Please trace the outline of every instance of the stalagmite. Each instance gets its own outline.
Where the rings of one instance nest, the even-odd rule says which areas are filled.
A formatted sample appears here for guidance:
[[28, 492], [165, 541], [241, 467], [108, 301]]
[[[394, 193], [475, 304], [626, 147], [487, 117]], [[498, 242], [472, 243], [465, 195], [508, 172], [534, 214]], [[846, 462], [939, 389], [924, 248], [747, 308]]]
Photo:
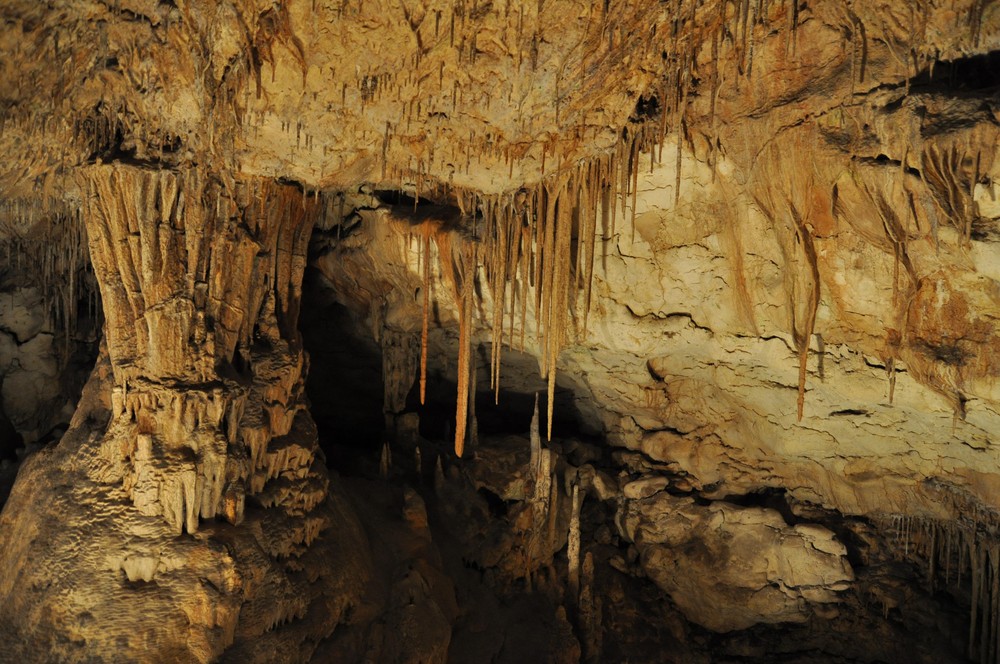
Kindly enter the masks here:
[[537, 476], [539, 466], [541, 453], [541, 445], [539, 415], [539, 398], [536, 392], [534, 402], [534, 408], [529, 430], [530, 454], [529, 470]]
[[580, 491], [579, 483], [574, 483], [572, 493], [571, 514], [568, 538], [567, 560], [568, 568], [568, 587], [571, 603], [578, 604], [580, 597], [580, 547], [581, 541], [580, 514], [583, 497]]
[[390, 476], [392, 464], [392, 453], [388, 442], [384, 442], [381, 449], [379, 464], [379, 473], [381, 478], [387, 480]]

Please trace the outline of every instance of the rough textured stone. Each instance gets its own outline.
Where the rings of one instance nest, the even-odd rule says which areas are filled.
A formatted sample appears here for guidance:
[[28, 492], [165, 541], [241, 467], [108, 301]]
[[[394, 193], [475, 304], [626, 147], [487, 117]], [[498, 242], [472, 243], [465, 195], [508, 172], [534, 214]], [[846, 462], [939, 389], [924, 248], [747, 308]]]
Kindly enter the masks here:
[[666, 591], [691, 621], [719, 632], [743, 629], [762, 622], [804, 622], [815, 604], [837, 603], [837, 591], [847, 590], [854, 578], [843, 547], [829, 530], [814, 524], [786, 525], [779, 513], [772, 510], [736, 507], [717, 502], [707, 507], [697, 506], [691, 498], [676, 498], [662, 492], [625, 502], [622, 533], [638, 547], [641, 567], [655, 583]]
[[[58, 445], [33, 456], [21, 471], [2, 517], [0, 588], [9, 601], [0, 616], [9, 646], [31, 658], [213, 661], [223, 653], [243, 661], [306, 660], [358, 599], [368, 573], [366, 540], [344, 498], [328, 493], [328, 472], [318, 457], [317, 435], [302, 394], [304, 357], [297, 334], [298, 294], [309, 230], [307, 203], [279, 185], [239, 192], [235, 198], [204, 187], [198, 173], [172, 174], [114, 165], [90, 172], [95, 192], [87, 220], [95, 270], [102, 291], [106, 323], [102, 357], [67, 434]], [[134, 626], [128, 616], [145, 616]], [[52, 631], [53, 619], [66, 631]]]
[[[302, 390], [307, 364], [296, 329], [308, 235], [318, 216], [326, 237], [313, 262], [383, 348], [384, 413], [415, 437], [405, 414], [419, 336], [431, 375], [456, 385], [455, 449], [475, 454], [477, 383], [522, 394], [547, 390], [547, 437], [562, 433], [551, 412], [559, 387], [579, 412], [580, 430], [603, 437], [615, 454], [541, 445], [537, 418], [526, 474], [523, 450], [439, 469], [438, 500], [469, 538], [493, 536], [471, 559], [511, 582], [544, 578], [556, 588], [567, 508], [559, 478], [586, 476], [589, 457], [597, 499], [625, 501], [621, 531], [635, 548], [599, 558], [608, 567], [650, 576], [692, 620], [718, 631], [767, 622], [821, 619], [851, 576], [840, 545], [818, 519], [892, 522], [905, 556], [934, 572], [941, 549], [972, 585], [952, 585], [957, 602], [971, 602], [970, 655], [996, 660], [1000, 397], [997, 51], [1000, 47], [1000, 4], [989, 2], [729, 2], [234, 1], [207, 3], [135, 1], [17, 2], [0, 8], [0, 236], [16, 270], [37, 271], [41, 295], [68, 337], [89, 284], [82, 278], [89, 255], [105, 321], [102, 355], [65, 437], [27, 459], [0, 519], [0, 642], [12, 658], [303, 661], [352, 611], [371, 572], [365, 536], [326, 473]], [[52, 397], [40, 376], [54, 376], [52, 342], [35, 313], [3, 306], [4, 408], [20, 429], [43, 428], [33, 406]], [[430, 591], [432, 567], [395, 576], [386, 624], [407, 638], [381, 642], [381, 653], [441, 660], [450, 638], [448, 603]], [[579, 657], [569, 613], [542, 602], [558, 637], [546, 658]], [[767, 509], [732, 504], [772, 492], [815, 516], [791, 525]], [[596, 658], [600, 605], [590, 596], [583, 621], [588, 659]], [[482, 489], [522, 503], [502, 526], [492, 519]], [[887, 612], [907, 604], [879, 582]], [[486, 654], [526, 659], [518, 642]], [[468, 468], [482, 473], [473, 489], [462, 483]], [[680, 643], [686, 628], [663, 617]]]

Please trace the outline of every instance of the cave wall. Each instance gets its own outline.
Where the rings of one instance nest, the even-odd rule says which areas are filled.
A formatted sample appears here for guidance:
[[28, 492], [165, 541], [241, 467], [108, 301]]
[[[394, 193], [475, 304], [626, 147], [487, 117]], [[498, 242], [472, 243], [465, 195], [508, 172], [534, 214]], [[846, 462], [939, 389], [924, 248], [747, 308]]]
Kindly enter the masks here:
[[[501, 342], [537, 358], [550, 409], [557, 385], [571, 386], [582, 418], [616, 450], [623, 474], [612, 487], [626, 501], [618, 534], [633, 545], [643, 569], [695, 622], [715, 630], [818, 615], [853, 578], [843, 545], [823, 525], [783, 526], [767, 510], [739, 511], [737, 532], [779, 532], [761, 556], [803, 561], [820, 579], [754, 573], [749, 593], [786, 579], [789, 587], [757, 610], [718, 617], [727, 596], [700, 606], [682, 601], [699, 590], [673, 586], [660, 556], [687, 540], [667, 536], [690, 507], [677, 493], [712, 501], [779, 490], [796, 503], [847, 517], [940, 527], [962, 541], [980, 615], [995, 615], [996, 533], [1000, 280], [996, 204], [1000, 11], [996, 3], [705, 2], [232, 2], [200, 4], [123, 0], [61, 4], [10, 2], [3, 7], [0, 146], [0, 239], [62, 288], [43, 294], [68, 322], [90, 287], [80, 279], [80, 249], [86, 245], [103, 313], [102, 351], [65, 436], [26, 460], [0, 519], [0, 625], [10, 653], [84, 660], [105, 655], [306, 660], [337, 625], [349, 621], [371, 571], [366, 536], [323, 465], [303, 391], [307, 363], [297, 328], [306, 246], [313, 223], [344, 233], [314, 260], [344, 306], [366, 322], [386, 352], [386, 413], [402, 416], [414, 371], [455, 379], [455, 452], [476, 428], [472, 366], [514, 392], [540, 389], [519, 369], [505, 374]], [[718, 504], [699, 538], [711, 539], [732, 509]], [[719, 552], [704, 579], [731, 567]], [[488, 348], [494, 361], [480, 363], [472, 348]]]

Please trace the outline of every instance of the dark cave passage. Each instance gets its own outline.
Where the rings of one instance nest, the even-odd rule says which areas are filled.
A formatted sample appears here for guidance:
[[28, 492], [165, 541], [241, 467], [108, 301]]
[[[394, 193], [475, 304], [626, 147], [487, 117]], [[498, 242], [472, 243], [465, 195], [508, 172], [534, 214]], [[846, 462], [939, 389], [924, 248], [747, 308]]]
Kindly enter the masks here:
[[[377, 459], [383, 443], [394, 439], [393, 422], [400, 418], [416, 418], [419, 423], [417, 432], [425, 445], [431, 445], [436, 453], [447, 453], [455, 423], [456, 387], [453, 352], [457, 340], [453, 331], [434, 331], [435, 353], [428, 363], [426, 403], [419, 403], [419, 368], [412, 376], [402, 412], [388, 413], [384, 407], [383, 352], [367, 322], [360, 320], [357, 313], [338, 301], [337, 293], [319, 271], [311, 268], [305, 272], [300, 326], [304, 347], [310, 358], [306, 387], [311, 412], [319, 428], [321, 445], [335, 470], [350, 473], [360, 458]], [[477, 365], [477, 386], [475, 403], [476, 435], [484, 438], [527, 434], [537, 394], [543, 431], [546, 414], [546, 381], [539, 377], [537, 360], [533, 356], [503, 347], [501, 385], [498, 395], [489, 384], [490, 344], [477, 344], [472, 355]], [[600, 442], [601, 433], [594, 415], [581, 413], [580, 400], [571, 375], [559, 376], [553, 410], [553, 429], [555, 437]]]
[[[57, 275], [46, 294], [41, 284], [24, 273], [0, 271], [0, 509], [4, 504], [21, 463], [30, 455], [47, 446], [57, 444], [69, 425], [84, 386], [94, 368], [98, 354], [103, 323], [99, 294], [88, 262], [84, 258], [78, 268], [75, 297], [77, 301], [54, 312], [52, 298], [54, 293], [71, 291], [69, 274]], [[10, 249], [0, 246], [0, 253], [10, 254]]]
[[958, 97], [969, 97], [991, 93], [995, 93], [1000, 86], [1000, 50], [994, 50], [989, 52], [956, 59], [938, 61], [934, 65], [923, 70], [909, 82], [914, 92], [937, 92]]
[[58, 2], [4, 0], [0, 25], [0, 486], [0, 660], [10, 662], [316, 664], [1000, 664], [1000, 312], [1000, 1], [563, 0], [333, 0]]

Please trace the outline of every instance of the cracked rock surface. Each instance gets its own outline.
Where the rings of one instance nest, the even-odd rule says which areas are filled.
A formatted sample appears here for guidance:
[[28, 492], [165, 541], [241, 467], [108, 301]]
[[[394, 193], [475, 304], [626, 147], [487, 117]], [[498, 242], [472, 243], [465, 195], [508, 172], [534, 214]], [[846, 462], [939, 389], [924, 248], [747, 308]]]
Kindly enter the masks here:
[[[1000, 2], [552, 0], [227, 0], [219, 2], [9, 0], [0, 10], [0, 301], [0, 426], [3, 487], [17, 473], [0, 521], [0, 649], [21, 661], [648, 661], [669, 650], [685, 661], [801, 661], [1000, 661]], [[341, 460], [365, 479], [344, 479], [327, 467]], [[304, 302], [307, 269], [316, 300]]]

